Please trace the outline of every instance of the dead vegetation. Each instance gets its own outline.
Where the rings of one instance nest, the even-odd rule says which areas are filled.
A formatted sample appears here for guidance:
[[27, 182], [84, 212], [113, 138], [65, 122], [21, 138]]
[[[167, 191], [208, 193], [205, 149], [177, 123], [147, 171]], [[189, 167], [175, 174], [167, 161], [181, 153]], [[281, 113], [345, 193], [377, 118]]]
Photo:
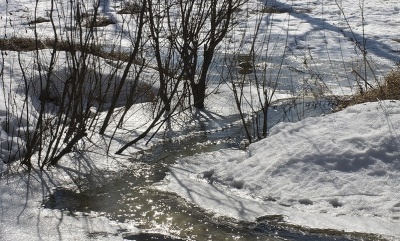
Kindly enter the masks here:
[[297, 9], [285, 7], [267, 6], [265, 6], [261, 11], [261, 13], [270, 14], [275, 14], [292, 13], [296, 13], [301, 14], [301, 13], [305, 14], [310, 13], [313, 11], [309, 8], [302, 8]]
[[262, 10], [261, 12], [264, 13], [274, 14], [291, 13], [292, 11], [292, 9], [287, 8], [283, 8], [275, 7], [265, 6]]
[[4, 51], [6, 50], [11, 51], [16, 51], [20, 52], [25, 51], [32, 51], [38, 49], [43, 49], [47, 46], [44, 42], [40, 41], [38, 41], [32, 38], [16, 37], [11, 37], [13, 38], [1, 39], [0, 40], [0, 49]]
[[98, 18], [92, 18], [87, 20], [87, 24], [86, 22], [85, 27], [89, 28], [94, 27], [107, 27], [105, 26], [116, 24], [116, 22], [112, 19], [107, 17], [101, 16], [96, 17]]
[[392, 71], [385, 76], [383, 84], [377, 86], [356, 94], [349, 97], [342, 98], [339, 102], [339, 110], [350, 106], [367, 102], [373, 102], [383, 100], [400, 100], [400, 68], [396, 68], [398, 69]]
[[102, 50], [102, 46], [98, 45], [90, 45], [82, 46], [78, 44], [72, 43], [68, 41], [58, 41], [56, 44], [54, 39], [47, 39], [41, 40], [32, 38], [18, 37], [14, 37], [6, 39], [0, 39], [0, 49], [4, 51], [15, 51], [20, 52], [33, 51], [43, 49], [48, 49], [55, 48], [59, 51], [63, 51], [72, 52], [79, 51], [92, 54], [103, 58], [115, 61], [127, 61], [130, 54], [117, 51], [113, 51], [107, 52]]
[[37, 17], [37, 18], [33, 20], [28, 22], [27, 24], [30, 25], [38, 24], [43, 23], [50, 22], [50, 19], [48, 19], [41, 17]]
[[116, 13], [121, 14], [139, 14], [141, 10], [141, 6], [139, 4], [135, 3], [127, 3], [121, 10]]

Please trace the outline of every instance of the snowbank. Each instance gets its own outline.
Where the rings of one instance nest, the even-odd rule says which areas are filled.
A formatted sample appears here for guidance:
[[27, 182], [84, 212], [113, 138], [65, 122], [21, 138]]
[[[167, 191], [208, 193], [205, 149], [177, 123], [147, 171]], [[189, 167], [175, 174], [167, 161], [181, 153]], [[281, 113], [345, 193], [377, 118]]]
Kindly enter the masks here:
[[383, 101], [374, 103], [361, 104], [327, 116], [309, 118], [296, 123], [281, 123], [273, 127], [269, 137], [250, 146], [248, 152], [226, 150], [200, 155], [180, 160], [172, 169], [165, 181], [157, 187], [166, 190], [173, 190], [189, 200], [220, 215], [226, 215], [252, 221], [259, 216], [282, 214], [287, 222], [317, 228], [331, 228], [340, 230], [382, 234], [400, 238], [400, 231], [397, 227], [400, 223], [400, 141], [400, 101]]

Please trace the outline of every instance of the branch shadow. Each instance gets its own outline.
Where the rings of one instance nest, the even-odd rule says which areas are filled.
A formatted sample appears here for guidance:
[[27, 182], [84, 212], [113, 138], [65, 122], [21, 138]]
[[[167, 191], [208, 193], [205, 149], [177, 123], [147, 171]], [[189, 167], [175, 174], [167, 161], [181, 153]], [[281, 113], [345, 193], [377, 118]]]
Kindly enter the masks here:
[[273, 2], [268, 2], [267, 6], [271, 6], [276, 8], [289, 10], [290, 14], [303, 21], [309, 23], [313, 26], [312, 30], [296, 37], [300, 38], [304, 37], [312, 31], [321, 30], [326, 30], [332, 32], [338, 33], [345, 37], [349, 41], [356, 45], [360, 46], [366, 40], [366, 49], [369, 53], [373, 53], [375, 55], [389, 60], [395, 62], [400, 62], [400, 55], [393, 50], [389, 45], [378, 41], [372, 38], [355, 32], [347, 26], [344, 28], [338, 27], [322, 18], [314, 17], [311, 16], [307, 13], [297, 13], [292, 5], [278, 1], [271, 1]]
[[[252, 202], [252, 208], [248, 207], [245, 202], [243, 202], [241, 198], [239, 198], [232, 193], [228, 192], [224, 189], [228, 187], [223, 184], [219, 184], [215, 182], [204, 180], [198, 180], [198, 182], [190, 185], [188, 185], [183, 181], [173, 172], [169, 172], [170, 177], [174, 179], [181, 189], [185, 191], [186, 194], [184, 196], [188, 201], [197, 205], [203, 204], [203, 208], [208, 209], [204, 206], [207, 206], [216, 208], [222, 210], [227, 208], [231, 210], [231, 214], [240, 220], [247, 220], [249, 216], [258, 216], [258, 213], [254, 211], [254, 205], [256, 205], [261, 209], [262, 203]], [[180, 167], [174, 167], [175, 169], [187, 172], [189, 171], [185, 169]], [[215, 210], [209, 209], [212, 213], [217, 214]], [[207, 188], [204, 187], [205, 184]], [[206, 192], [205, 190], [210, 190]], [[203, 203], [207, 203], [206, 205]]]

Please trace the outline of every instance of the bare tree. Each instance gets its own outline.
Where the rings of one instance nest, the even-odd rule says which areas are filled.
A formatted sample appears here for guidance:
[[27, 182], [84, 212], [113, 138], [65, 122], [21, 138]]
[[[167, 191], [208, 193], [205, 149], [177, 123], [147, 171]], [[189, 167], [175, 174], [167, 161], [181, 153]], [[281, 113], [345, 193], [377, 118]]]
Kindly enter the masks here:
[[124, 145], [116, 154], [122, 153], [125, 149], [142, 139], [154, 128], [165, 122], [176, 111], [178, 106], [185, 100], [190, 102], [192, 97], [194, 108], [203, 109], [206, 96], [207, 78], [218, 44], [222, 41], [232, 26], [235, 14], [240, 10], [239, 7], [247, 0], [237, 0], [233, 1], [227, 0], [222, 1], [212, 0], [203, 0], [187, 1], [181, 0], [175, 1], [163, 0], [149, 1], [147, 3], [147, 23], [150, 34], [152, 47], [155, 58], [156, 64], [155, 68], [158, 72], [159, 82], [159, 87], [158, 94], [163, 104], [162, 108], [156, 112], [153, 121], [146, 130], [133, 140]]
[[226, 0], [222, 1], [212, 0], [202, 0], [190, 1], [178, 0], [180, 18], [172, 26], [170, 25], [171, 34], [178, 36], [180, 41], [175, 41], [175, 46], [181, 57], [184, 63], [183, 70], [183, 75], [190, 85], [193, 98], [194, 106], [199, 109], [203, 109], [206, 96], [207, 76], [215, 54], [218, 45], [224, 38], [232, 26], [235, 18], [235, 14], [239, 12], [241, 7], [247, 0]]

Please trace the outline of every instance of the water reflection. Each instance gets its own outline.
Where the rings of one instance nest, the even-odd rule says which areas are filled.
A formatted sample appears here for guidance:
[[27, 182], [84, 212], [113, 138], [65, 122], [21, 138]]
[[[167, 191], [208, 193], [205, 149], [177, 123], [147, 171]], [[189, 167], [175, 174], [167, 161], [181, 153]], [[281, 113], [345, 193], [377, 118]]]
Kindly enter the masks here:
[[[131, 169], [117, 174], [106, 183], [94, 188], [78, 193], [65, 189], [58, 189], [43, 203], [43, 207], [62, 210], [68, 213], [81, 212], [85, 213], [94, 212], [105, 215], [109, 218], [122, 223], [127, 222], [132, 222], [144, 232], [140, 234], [128, 234], [123, 236], [129, 240], [195, 240], [199, 241], [214, 240], [236, 240], [240, 241], [257, 240], [323, 240], [327, 241], [334, 240], [355, 240], [346, 238], [343, 234], [327, 235], [323, 232], [308, 233], [281, 223], [269, 218], [259, 220], [252, 223], [244, 222], [224, 217], [219, 217], [190, 203], [173, 193], [162, 192], [152, 188], [152, 184], [164, 179], [169, 166], [175, 163], [177, 158], [227, 148], [237, 148], [244, 132], [240, 125], [231, 125], [229, 129], [207, 132], [202, 131], [195, 135], [190, 135], [185, 139], [178, 141], [168, 141], [154, 148], [150, 152], [141, 154], [140, 160], [132, 160], [134, 164]], [[276, 118], [275, 122], [281, 120], [283, 107], [277, 107], [276, 112], [272, 117]], [[304, 105], [300, 111], [304, 112]]]

